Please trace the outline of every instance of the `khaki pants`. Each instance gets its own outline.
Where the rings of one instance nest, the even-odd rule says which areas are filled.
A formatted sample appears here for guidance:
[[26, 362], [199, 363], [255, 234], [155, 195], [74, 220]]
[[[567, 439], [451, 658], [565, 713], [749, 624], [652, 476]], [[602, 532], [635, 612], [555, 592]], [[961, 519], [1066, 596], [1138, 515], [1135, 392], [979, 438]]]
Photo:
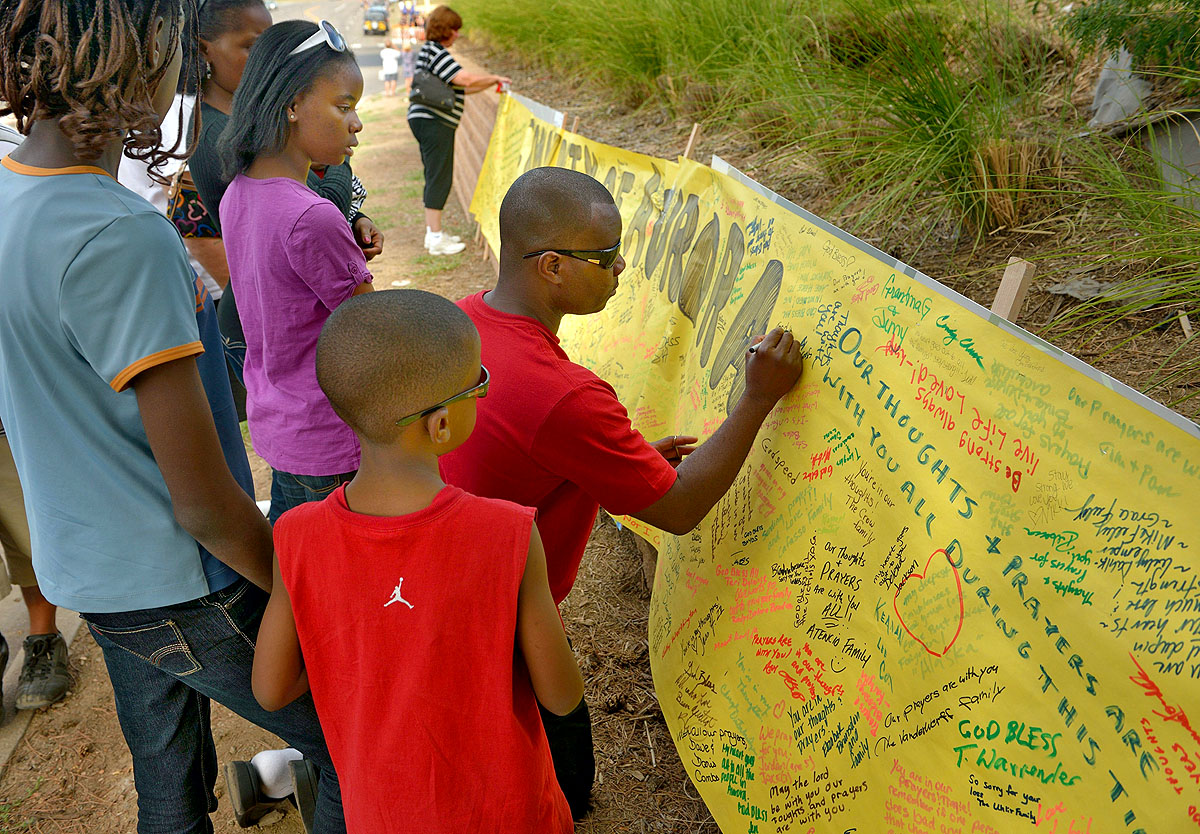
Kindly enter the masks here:
[[21, 487], [7, 437], [0, 435], [0, 543], [3, 547], [7, 571], [0, 568], [0, 600], [10, 593], [12, 584], [28, 587], [38, 585], [32, 566], [30, 536]]

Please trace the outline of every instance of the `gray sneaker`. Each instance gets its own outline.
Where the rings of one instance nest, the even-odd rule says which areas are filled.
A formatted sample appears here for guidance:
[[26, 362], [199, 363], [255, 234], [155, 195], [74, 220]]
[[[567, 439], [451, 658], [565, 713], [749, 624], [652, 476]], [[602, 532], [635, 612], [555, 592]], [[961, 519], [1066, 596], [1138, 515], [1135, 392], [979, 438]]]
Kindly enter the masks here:
[[68, 648], [61, 635], [55, 634], [32, 635], [26, 638], [23, 645], [24, 661], [18, 682], [16, 704], [17, 709], [34, 709], [44, 707], [61, 700], [66, 694], [71, 681], [68, 665]]

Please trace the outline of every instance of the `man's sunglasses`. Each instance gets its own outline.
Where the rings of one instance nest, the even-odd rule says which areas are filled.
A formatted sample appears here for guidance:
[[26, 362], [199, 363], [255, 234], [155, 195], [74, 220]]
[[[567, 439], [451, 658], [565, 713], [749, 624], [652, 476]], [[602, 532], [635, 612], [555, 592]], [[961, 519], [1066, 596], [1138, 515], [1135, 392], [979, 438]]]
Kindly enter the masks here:
[[434, 405], [396, 421], [395, 425], [399, 427], [405, 427], [457, 401], [472, 398], [482, 398], [486, 396], [490, 380], [490, 375], [486, 367], [481, 366], [481, 379], [476, 385], [450, 397]]
[[322, 19], [318, 24], [318, 30], [291, 51], [288, 57], [304, 52], [323, 43], [336, 52], [346, 52], [346, 43], [344, 38], [334, 25], [327, 20]]
[[621, 245], [619, 241], [618, 243], [606, 249], [598, 250], [571, 250], [551, 248], [529, 253], [522, 257], [526, 259], [539, 256], [548, 252], [552, 252], [598, 265], [603, 269], [611, 269], [620, 255], [619, 250]]

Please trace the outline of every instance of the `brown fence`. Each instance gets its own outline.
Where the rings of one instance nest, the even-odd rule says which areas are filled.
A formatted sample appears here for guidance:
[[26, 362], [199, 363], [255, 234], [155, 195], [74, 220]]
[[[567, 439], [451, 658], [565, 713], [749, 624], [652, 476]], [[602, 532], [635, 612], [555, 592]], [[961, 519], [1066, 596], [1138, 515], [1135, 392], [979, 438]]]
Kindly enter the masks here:
[[[470, 203], [481, 171], [500, 102], [499, 96], [494, 91], [465, 96], [463, 116], [455, 136], [454, 179], [454, 193], [465, 214], [470, 217]], [[498, 270], [498, 265], [486, 242], [482, 242], [482, 257], [488, 258]], [[476, 223], [475, 239], [478, 244], [483, 240]]]

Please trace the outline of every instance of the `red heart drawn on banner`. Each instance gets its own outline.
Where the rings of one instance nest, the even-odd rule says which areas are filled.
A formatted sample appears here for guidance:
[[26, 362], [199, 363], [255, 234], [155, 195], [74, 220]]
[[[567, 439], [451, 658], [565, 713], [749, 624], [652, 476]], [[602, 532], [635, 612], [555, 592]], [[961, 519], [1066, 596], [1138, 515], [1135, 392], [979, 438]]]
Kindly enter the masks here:
[[[942, 657], [949, 651], [961, 632], [965, 608], [962, 593], [961, 577], [946, 551], [939, 549], [931, 554], [923, 572], [909, 574], [898, 586], [894, 600], [894, 609], [905, 631], [933, 656]], [[901, 594], [906, 596], [902, 605]], [[906, 618], [904, 610], [910, 612]]]

